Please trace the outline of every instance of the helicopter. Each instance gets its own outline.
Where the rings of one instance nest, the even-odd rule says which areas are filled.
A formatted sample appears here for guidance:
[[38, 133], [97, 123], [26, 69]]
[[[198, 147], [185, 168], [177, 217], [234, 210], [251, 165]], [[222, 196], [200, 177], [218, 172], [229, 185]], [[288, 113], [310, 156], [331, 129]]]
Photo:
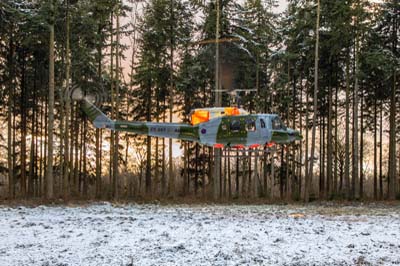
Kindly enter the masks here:
[[220, 149], [227, 148], [246, 149], [250, 150], [264, 148], [270, 148], [278, 144], [289, 144], [297, 141], [301, 141], [302, 137], [299, 131], [286, 127], [277, 114], [251, 114], [242, 108], [236, 107], [223, 107], [201, 108], [192, 110], [190, 114], [190, 124], [182, 123], [129, 122], [131, 121], [113, 120], [108, 117], [86, 97], [81, 98], [81, 108], [96, 128], [103, 128], [118, 131], [125, 131], [147, 136], [169, 138], [187, 141], [192, 141], [203, 145]]

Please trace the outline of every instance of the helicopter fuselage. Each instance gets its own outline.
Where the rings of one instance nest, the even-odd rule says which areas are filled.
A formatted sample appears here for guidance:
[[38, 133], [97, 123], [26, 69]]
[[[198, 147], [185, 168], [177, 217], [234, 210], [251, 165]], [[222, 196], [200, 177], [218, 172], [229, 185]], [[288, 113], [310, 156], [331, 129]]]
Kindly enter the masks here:
[[85, 99], [82, 103], [82, 108], [96, 128], [106, 128], [112, 130], [130, 132], [143, 135], [176, 139], [197, 142], [203, 145], [219, 148], [227, 147], [242, 148], [246, 147], [255, 148], [261, 146], [275, 144], [287, 144], [303, 138], [298, 131], [285, 127], [277, 114], [245, 114], [218, 116], [196, 124], [172, 123], [138, 122], [123, 121], [119, 120], [115, 121], [110, 119], [95, 106]]

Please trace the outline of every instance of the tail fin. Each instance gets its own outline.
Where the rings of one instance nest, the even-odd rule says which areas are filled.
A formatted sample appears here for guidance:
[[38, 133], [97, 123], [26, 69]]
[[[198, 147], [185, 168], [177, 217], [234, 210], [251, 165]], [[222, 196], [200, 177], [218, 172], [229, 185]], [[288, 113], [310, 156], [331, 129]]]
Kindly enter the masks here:
[[115, 125], [115, 122], [109, 118], [94, 105], [85, 98], [81, 101], [81, 106], [83, 110], [88, 117], [91, 122], [93, 123], [96, 128], [107, 128], [114, 129]]

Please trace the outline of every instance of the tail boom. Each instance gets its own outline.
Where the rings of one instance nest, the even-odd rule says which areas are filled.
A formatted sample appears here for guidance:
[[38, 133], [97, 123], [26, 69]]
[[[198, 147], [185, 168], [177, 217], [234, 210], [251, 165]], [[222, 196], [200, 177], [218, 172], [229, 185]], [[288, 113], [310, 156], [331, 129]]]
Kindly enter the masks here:
[[94, 105], [86, 99], [82, 101], [82, 108], [85, 113], [96, 128], [106, 128], [111, 130], [122, 131], [130, 132], [142, 135], [146, 135], [156, 137], [161, 137], [185, 140], [190, 141], [199, 141], [198, 127], [186, 124], [176, 123], [164, 123], [142, 122], [133, 122], [117, 120], [117, 121], [112, 120], [108, 117], [99, 109]]

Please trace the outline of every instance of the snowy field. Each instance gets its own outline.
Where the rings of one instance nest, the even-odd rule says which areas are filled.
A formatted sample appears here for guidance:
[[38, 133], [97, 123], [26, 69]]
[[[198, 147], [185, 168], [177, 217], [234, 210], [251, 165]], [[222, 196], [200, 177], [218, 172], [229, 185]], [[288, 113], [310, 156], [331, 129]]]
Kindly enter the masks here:
[[116, 206], [105, 203], [78, 207], [49, 207], [41, 206], [34, 208], [0, 206], [0, 265], [173, 265], [367, 265], [400, 265], [400, 206], [394, 207], [371, 205], [367, 207], [291, 206], [266, 205], [254, 206], [219, 205], [215, 206], [192, 206], [126, 205]]

